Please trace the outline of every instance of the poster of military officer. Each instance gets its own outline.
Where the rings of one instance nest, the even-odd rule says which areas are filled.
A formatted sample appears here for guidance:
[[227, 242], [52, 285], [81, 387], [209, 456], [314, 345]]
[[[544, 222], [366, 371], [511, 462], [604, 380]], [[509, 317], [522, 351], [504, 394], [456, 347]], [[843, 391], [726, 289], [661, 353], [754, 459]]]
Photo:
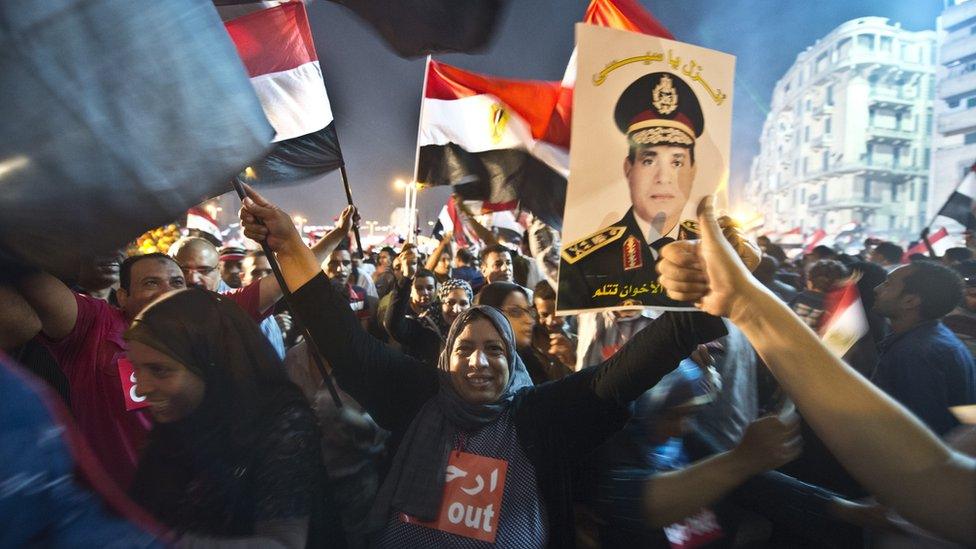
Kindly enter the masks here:
[[581, 24], [577, 26], [577, 78], [574, 93], [570, 164], [556, 307], [561, 312], [644, 308], [683, 309], [690, 305], [670, 300], [657, 282], [655, 264], [661, 247], [674, 239], [697, 238], [695, 207], [703, 196], [717, 192], [719, 208], [724, 208], [729, 166], [734, 56], [699, 47], [646, 35]]

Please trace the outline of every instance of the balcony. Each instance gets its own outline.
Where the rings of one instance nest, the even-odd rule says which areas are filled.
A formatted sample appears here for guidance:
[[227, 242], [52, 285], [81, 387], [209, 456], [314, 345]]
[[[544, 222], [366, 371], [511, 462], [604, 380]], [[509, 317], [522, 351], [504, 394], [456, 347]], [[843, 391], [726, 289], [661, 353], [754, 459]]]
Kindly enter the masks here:
[[927, 175], [927, 169], [895, 161], [869, 160], [863, 159], [859, 161], [839, 163], [830, 168], [835, 174], [865, 174], [876, 180], [897, 181]]
[[970, 71], [957, 74], [952, 74], [940, 81], [937, 85], [937, 89], [938, 97], [945, 100], [956, 99], [968, 94], [976, 90], [976, 71]]
[[810, 140], [809, 145], [812, 150], [821, 150], [825, 148], [829, 148], [833, 143], [833, 136], [830, 134], [822, 134], [817, 136]]
[[825, 116], [828, 116], [834, 112], [834, 105], [826, 104], [819, 104], [814, 106], [811, 110], [811, 116], [815, 118], [821, 118]]
[[875, 210], [879, 209], [883, 206], [878, 202], [871, 202], [861, 198], [850, 198], [834, 199], [810, 204], [807, 209], [812, 213], [850, 209], [859, 210], [864, 210], [868, 209]]
[[976, 35], [969, 35], [957, 40], [943, 44], [940, 52], [939, 63], [943, 65], [947, 65], [967, 58], [976, 56]]
[[953, 135], [970, 132], [976, 129], [976, 109], [968, 109], [959, 111], [943, 113], [938, 116], [937, 123], [937, 131], [943, 135]]
[[883, 128], [875, 126], [871, 126], [867, 128], [868, 134], [868, 140], [883, 143], [899, 143], [913, 140], [916, 136], [914, 131], [889, 128]]
[[916, 102], [917, 98], [907, 98], [896, 92], [891, 92], [879, 90], [875, 90], [871, 92], [869, 99], [871, 104], [880, 107], [897, 110], [909, 110]]
[[947, 8], [942, 15], [942, 23], [944, 28], [951, 31], [956, 27], [972, 18], [976, 17], [976, 3], [970, 2], [963, 2], [963, 3], [953, 6]]

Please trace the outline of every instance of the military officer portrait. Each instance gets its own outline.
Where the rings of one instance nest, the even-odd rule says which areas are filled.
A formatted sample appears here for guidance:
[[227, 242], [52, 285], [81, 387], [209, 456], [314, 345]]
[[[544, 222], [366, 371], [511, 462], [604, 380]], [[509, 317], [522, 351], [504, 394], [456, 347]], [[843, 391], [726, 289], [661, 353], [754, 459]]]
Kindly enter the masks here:
[[626, 135], [629, 148], [622, 162], [623, 172], [628, 184], [631, 207], [619, 221], [581, 239], [565, 244], [561, 253], [558, 296], [559, 310], [567, 310], [631, 306], [683, 307], [688, 305], [670, 300], [658, 284], [654, 266], [661, 247], [677, 238], [695, 237], [697, 227], [693, 220], [682, 220], [680, 216], [691, 196], [696, 173], [695, 144], [703, 132], [705, 123], [698, 98], [690, 86], [675, 73], [657, 72], [642, 76], [630, 84], [622, 93], [616, 103], [614, 117], [617, 128]]

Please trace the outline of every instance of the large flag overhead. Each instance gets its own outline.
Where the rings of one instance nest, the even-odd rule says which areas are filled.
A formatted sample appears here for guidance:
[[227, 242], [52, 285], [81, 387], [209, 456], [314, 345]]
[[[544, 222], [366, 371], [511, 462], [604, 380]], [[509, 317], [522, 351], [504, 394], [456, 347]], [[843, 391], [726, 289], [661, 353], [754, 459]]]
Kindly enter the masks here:
[[976, 163], [974, 163], [966, 173], [963, 179], [939, 211], [937, 215], [948, 217], [960, 223], [968, 230], [972, 231], [976, 230]]
[[[461, 52], [468, 53], [484, 49], [491, 37], [507, 0], [330, 0], [337, 4], [343, 5], [369, 24], [397, 54], [403, 57], [416, 57], [436, 53]], [[272, 0], [212, 0], [225, 20], [263, 8], [283, 3]]]
[[149, 228], [167, 224], [191, 206], [228, 190], [233, 175], [264, 154], [273, 135], [237, 54], [210, 0], [169, 0], [158, 2], [122, 2], [111, 0], [24, 0], [5, 4], [0, 13], [0, 121], [0, 256], [33, 264], [60, 276], [75, 276], [81, 259], [119, 248]]
[[554, 228], [560, 226], [568, 167], [568, 149], [545, 140], [547, 123], [560, 86], [555, 82], [527, 81], [500, 79], [469, 72], [437, 61], [428, 61], [418, 137], [417, 180], [429, 185], [453, 185], [457, 194], [464, 200], [481, 200], [489, 204], [518, 203]]
[[253, 183], [288, 183], [335, 170], [341, 166], [342, 160], [330, 104], [312, 37], [304, 4], [300, 2], [291, 2], [251, 13], [226, 22], [226, 27], [248, 72], [268, 120], [275, 129], [275, 147], [267, 157], [249, 167], [244, 178]]

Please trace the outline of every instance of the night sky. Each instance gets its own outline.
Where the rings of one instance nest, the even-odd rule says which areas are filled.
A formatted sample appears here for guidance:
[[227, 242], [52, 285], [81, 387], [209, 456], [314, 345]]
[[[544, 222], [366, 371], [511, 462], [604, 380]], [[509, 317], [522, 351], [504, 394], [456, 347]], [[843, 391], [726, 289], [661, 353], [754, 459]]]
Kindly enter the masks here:
[[[884, 16], [910, 30], [933, 29], [943, 6], [941, 0], [825, 0], [817, 2], [790, 0], [640, 0], [679, 40], [730, 53], [737, 57], [733, 131], [731, 183], [734, 194], [747, 178], [751, 159], [759, 150], [758, 139], [776, 81], [789, 69], [798, 54], [845, 21], [864, 16]], [[393, 208], [403, 205], [403, 194], [392, 187], [394, 178], [412, 178], [424, 63], [424, 59], [400, 59], [364, 24], [342, 6], [320, 1], [309, 3], [309, 16], [355, 198], [364, 218], [386, 223]], [[589, 0], [511, 0], [486, 51], [473, 55], [447, 55], [435, 57], [462, 68], [495, 76], [522, 79], [560, 80], [573, 47], [573, 27], [582, 17]], [[337, 172], [309, 183], [271, 190], [267, 194], [289, 212], [306, 216], [312, 224], [330, 224], [345, 200]], [[421, 218], [420, 227], [426, 228], [426, 221], [435, 219], [450, 192], [445, 189], [422, 190], [418, 202]]]

